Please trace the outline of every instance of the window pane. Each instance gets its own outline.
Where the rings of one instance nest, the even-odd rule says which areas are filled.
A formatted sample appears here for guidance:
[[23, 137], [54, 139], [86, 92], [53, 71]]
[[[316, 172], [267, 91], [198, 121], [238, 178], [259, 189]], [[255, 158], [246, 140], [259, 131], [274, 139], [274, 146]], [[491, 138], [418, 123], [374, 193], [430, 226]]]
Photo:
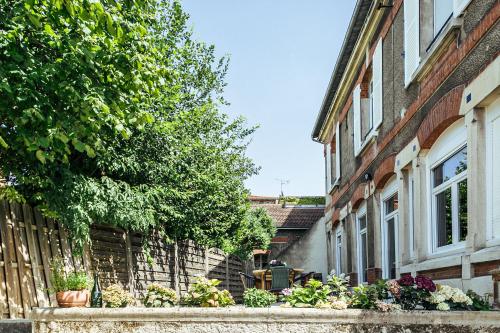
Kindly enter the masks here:
[[459, 237], [460, 241], [465, 241], [467, 234], [467, 196], [467, 180], [462, 180], [458, 185], [458, 196], [459, 208], [458, 212], [459, 222]]
[[387, 255], [389, 274], [389, 278], [391, 279], [395, 279], [396, 277], [396, 265], [395, 263], [396, 259], [395, 250], [396, 252], [395, 235], [395, 227], [394, 218], [392, 218], [387, 221]]
[[367, 282], [367, 276], [366, 272], [367, 264], [367, 234], [365, 233], [361, 235], [361, 262], [360, 273], [362, 276], [362, 281], [360, 282]]
[[450, 17], [453, 12], [453, 0], [434, 0], [434, 34], [437, 35]]
[[434, 183], [434, 187], [438, 186], [443, 183], [466, 170], [467, 168], [467, 149], [465, 146], [463, 149], [435, 168], [433, 169]]
[[362, 230], [366, 228], [366, 215], [360, 218], [359, 219], [360, 230]]
[[452, 192], [450, 187], [435, 196], [436, 202], [436, 211], [437, 233], [437, 246], [439, 247], [447, 245], [452, 244]]
[[[331, 166], [330, 167], [331, 173], [330, 177], [331, 183], [332, 186], [335, 182], [336, 180], [336, 157], [335, 153], [332, 153], [331, 155], [330, 162]], [[335, 144], [334, 142], [333, 144]]]
[[398, 209], [398, 194], [396, 194], [389, 199], [385, 201], [385, 206], [386, 214], [389, 214], [393, 212]]

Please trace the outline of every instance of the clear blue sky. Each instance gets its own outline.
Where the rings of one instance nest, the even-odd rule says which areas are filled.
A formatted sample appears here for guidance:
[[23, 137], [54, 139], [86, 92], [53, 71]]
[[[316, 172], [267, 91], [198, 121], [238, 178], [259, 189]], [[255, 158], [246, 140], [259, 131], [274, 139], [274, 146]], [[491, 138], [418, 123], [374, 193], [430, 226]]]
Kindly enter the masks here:
[[279, 195], [280, 184], [276, 179], [287, 179], [291, 182], [283, 188], [286, 195], [324, 195], [324, 174], [323, 149], [321, 145], [312, 141], [310, 135], [342, 43], [356, 1], [311, 0], [182, 0], [183, 7], [191, 16], [191, 23], [196, 38], [215, 45], [218, 55], [231, 55], [225, 98], [232, 104], [223, 110], [232, 116], [243, 115], [250, 124], [259, 124], [260, 128], [254, 135], [248, 154], [262, 169], [259, 175], [255, 176], [247, 182], [247, 186], [255, 195]]

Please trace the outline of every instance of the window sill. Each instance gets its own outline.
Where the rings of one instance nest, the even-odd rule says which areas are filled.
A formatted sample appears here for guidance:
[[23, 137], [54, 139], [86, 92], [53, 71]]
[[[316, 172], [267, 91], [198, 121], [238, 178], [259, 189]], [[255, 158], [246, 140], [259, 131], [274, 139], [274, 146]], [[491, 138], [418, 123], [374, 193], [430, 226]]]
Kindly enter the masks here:
[[376, 130], [372, 129], [366, 137], [364, 141], [362, 143], [358, 151], [355, 152], [355, 156], [358, 157], [366, 150], [366, 148], [376, 141], [376, 139], [378, 136], [378, 130]]
[[408, 88], [414, 81], [421, 81], [431, 71], [433, 66], [446, 51], [449, 44], [454, 40], [457, 31], [461, 28], [463, 20], [459, 18], [452, 17], [446, 24], [438, 35], [433, 39], [423, 55], [420, 59], [420, 64], [414, 72], [410, 81], [404, 88]]
[[476, 263], [490, 261], [496, 260], [500, 259], [500, 245], [495, 245], [497, 246], [490, 246], [472, 253], [470, 257], [471, 263]]
[[340, 177], [335, 180], [335, 181], [330, 187], [328, 191], [328, 195], [329, 194], [331, 195], [334, 190], [339, 187], [340, 181]]

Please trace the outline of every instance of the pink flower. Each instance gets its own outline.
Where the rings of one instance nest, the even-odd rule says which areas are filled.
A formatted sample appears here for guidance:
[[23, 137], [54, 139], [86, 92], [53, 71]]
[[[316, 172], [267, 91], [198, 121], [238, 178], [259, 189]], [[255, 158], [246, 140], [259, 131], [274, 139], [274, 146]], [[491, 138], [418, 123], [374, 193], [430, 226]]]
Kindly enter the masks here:
[[415, 282], [414, 278], [409, 274], [407, 275], [405, 275], [398, 280], [399, 285], [402, 286], [413, 286]]
[[394, 297], [399, 298], [400, 296], [401, 288], [399, 284], [396, 280], [390, 280], [386, 282], [387, 288], [391, 293]]
[[292, 290], [290, 288], [286, 288], [282, 290], [281, 293], [285, 296], [290, 296], [292, 294]]

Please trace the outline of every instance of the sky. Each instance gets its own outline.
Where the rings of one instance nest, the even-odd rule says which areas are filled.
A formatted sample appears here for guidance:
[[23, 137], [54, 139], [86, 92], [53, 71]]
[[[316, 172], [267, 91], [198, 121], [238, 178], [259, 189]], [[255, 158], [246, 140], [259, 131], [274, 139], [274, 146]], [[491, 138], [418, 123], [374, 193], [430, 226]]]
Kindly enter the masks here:
[[280, 194], [281, 179], [288, 181], [283, 187], [284, 195], [325, 195], [323, 145], [312, 141], [311, 133], [353, 11], [355, 0], [186, 0], [182, 0], [184, 10], [191, 15], [190, 24], [197, 39], [216, 46], [217, 55], [230, 55], [229, 71], [226, 80], [228, 84], [223, 97], [231, 103], [222, 110], [233, 117], [241, 115], [247, 119], [249, 125], [259, 125], [248, 149], [248, 155], [261, 168], [260, 173], [247, 181], [246, 185], [254, 195], [276, 196]]

